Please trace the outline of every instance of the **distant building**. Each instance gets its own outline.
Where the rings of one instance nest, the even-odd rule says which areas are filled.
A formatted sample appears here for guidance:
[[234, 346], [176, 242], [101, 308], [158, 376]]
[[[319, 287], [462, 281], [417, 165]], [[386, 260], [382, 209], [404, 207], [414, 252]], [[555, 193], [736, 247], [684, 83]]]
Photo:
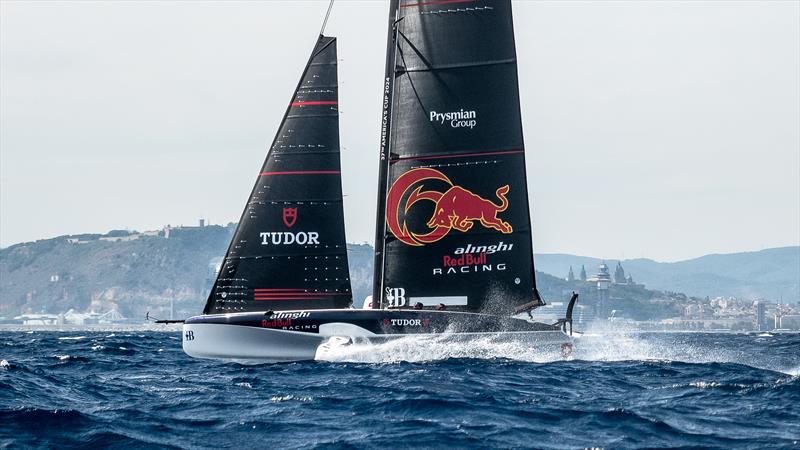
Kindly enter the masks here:
[[572, 267], [571, 265], [569, 268], [569, 271], [566, 279], [570, 282], [574, 282], [575, 280], [575, 278]]
[[24, 325], [59, 325], [59, 321], [60, 323], [64, 319], [57, 315], [51, 314], [24, 314], [13, 318], [17, 321], [20, 322]]
[[625, 272], [621, 265], [621, 262], [618, 261], [615, 271], [614, 276], [614, 283], [617, 284], [627, 284], [627, 280], [625, 274]]
[[754, 323], [756, 331], [765, 331], [772, 328], [768, 326], [766, 319], [766, 303], [763, 301], [757, 301], [754, 303], [755, 317], [755, 323]]
[[584, 265], [582, 265], [581, 268], [580, 277], [581, 281], [587, 282], [587, 276]]
[[609, 295], [608, 290], [612, 282], [612, 278], [609, 272], [608, 266], [603, 261], [598, 268], [598, 273], [586, 281], [596, 282], [598, 291], [598, 301], [596, 309], [596, 317], [602, 319], [608, 318], [610, 313], [609, 304]]

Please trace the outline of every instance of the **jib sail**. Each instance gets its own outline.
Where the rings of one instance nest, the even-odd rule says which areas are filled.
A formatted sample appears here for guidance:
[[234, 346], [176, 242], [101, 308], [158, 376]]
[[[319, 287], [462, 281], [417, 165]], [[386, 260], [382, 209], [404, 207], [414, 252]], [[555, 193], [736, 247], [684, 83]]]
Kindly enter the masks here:
[[521, 305], [541, 302], [535, 284], [517, 70], [511, 4], [510, 0], [453, 0], [443, 1], [405, 0], [392, 3], [390, 40], [385, 91], [384, 130], [381, 149], [381, 170], [376, 248], [376, 282], [374, 306], [407, 306], [420, 302], [429, 307], [443, 302], [448, 308], [501, 313]]
[[273, 310], [339, 308], [349, 306], [352, 298], [346, 249], [340, 168], [336, 39], [320, 35], [254, 186], [204, 310], [204, 314]]

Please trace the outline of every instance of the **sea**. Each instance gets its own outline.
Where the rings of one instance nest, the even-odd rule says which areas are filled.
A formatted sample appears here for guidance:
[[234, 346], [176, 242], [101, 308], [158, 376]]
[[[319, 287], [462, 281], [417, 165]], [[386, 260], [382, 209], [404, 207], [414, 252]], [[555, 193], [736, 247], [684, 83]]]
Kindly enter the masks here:
[[558, 352], [539, 351], [528, 344], [481, 338], [468, 342], [450, 342], [445, 338], [406, 338], [376, 346], [350, 346], [331, 350], [322, 361], [251, 365], [191, 359], [182, 352], [179, 331], [0, 331], [0, 448], [183, 448], [368, 449], [441, 448], [533, 448], [537, 449], [616, 448], [800, 448], [800, 334], [764, 333], [644, 333], [614, 329], [590, 331], [576, 341], [574, 353], [567, 360]]

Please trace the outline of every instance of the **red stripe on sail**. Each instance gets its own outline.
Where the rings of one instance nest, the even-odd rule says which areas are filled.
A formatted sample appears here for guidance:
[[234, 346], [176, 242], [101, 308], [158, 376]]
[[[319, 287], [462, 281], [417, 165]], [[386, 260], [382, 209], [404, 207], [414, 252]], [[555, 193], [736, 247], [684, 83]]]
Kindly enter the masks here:
[[429, 5], [440, 5], [458, 3], [463, 3], [474, 2], [478, 0], [437, 0], [435, 1], [426, 1], [414, 3], [411, 3], [400, 5], [401, 8], [412, 7], [424, 6]]
[[461, 154], [445, 155], [423, 156], [417, 156], [401, 157], [393, 159], [392, 158], [392, 162], [396, 162], [406, 160], [419, 160], [440, 159], [459, 158], [464, 157], [487, 156], [493, 155], [516, 154], [524, 153], [524, 150], [508, 150], [510, 151], [488, 152], [469, 153]]
[[345, 293], [310, 293], [294, 292], [272, 293], [258, 293], [254, 293], [256, 297], [265, 297], [263, 298], [278, 296], [329, 296], [350, 295]]
[[262, 292], [277, 291], [287, 291], [302, 292], [306, 292], [305, 290], [296, 288], [254, 288], [254, 292], [259, 292], [264, 291]]
[[309, 106], [330, 105], [336, 105], [339, 103], [336, 101], [298, 101], [290, 103], [290, 106]]
[[332, 171], [321, 170], [317, 171], [285, 171], [265, 172], [261, 172], [258, 176], [288, 175], [333, 175], [340, 174], [340, 171]]
[[253, 299], [256, 301], [262, 301], [285, 300], [322, 300], [325, 298], [317, 297], [312, 298], [308, 297], [273, 297], [265, 298], [257, 297]]

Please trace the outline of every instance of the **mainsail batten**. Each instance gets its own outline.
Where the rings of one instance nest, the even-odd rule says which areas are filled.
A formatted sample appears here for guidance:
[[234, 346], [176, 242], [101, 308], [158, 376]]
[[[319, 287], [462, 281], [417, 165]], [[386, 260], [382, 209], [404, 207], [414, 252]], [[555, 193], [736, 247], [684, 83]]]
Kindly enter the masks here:
[[342, 199], [338, 117], [337, 58], [335, 38], [320, 36], [289, 105], [249, 198], [208, 299], [204, 314], [275, 310], [337, 308], [347, 307], [352, 301], [345, 237]]
[[396, 23], [394, 45], [387, 53], [387, 66], [393, 58], [391, 124], [388, 133], [388, 161], [380, 166], [388, 182], [379, 186], [386, 205], [383, 209], [379, 200], [378, 247], [383, 250], [382, 265], [376, 268], [376, 280], [382, 281], [380, 296], [383, 306], [407, 306], [420, 301], [428, 306], [444, 300], [453, 307], [472, 311], [509, 312], [516, 306], [540, 302], [534, 278], [530, 221], [511, 5], [509, 0], [401, 1]]

